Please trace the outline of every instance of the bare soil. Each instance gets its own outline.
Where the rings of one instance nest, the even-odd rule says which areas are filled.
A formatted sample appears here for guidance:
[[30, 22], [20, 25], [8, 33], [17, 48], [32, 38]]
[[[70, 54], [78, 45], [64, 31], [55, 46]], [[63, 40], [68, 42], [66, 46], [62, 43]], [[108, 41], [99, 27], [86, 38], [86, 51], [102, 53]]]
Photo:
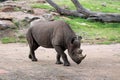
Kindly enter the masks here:
[[[94, 45], [82, 44], [83, 54], [87, 54], [87, 57], [83, 60], [81, 64], [78, 65], [75, 63], [68, 57], [70, 62], [71, 62], [71, 66], [67, 67], [60, 65], [55, 64], [56, 58], [55, 60], [56, 53], [54, 49], [48, 49], [40, 47], [37, 51], [36, 49], [36, 55], [38, 59], [38, 62], [32, 62], [29, 58], [28, 60], [29, 48], [27, 44], [15, 43], [11, 43], [13, 44], [0, 44], [0, 80], [120, 80], [120, 44], [102, 45]], [[67, 54], [67, 51], [66, 52]]]

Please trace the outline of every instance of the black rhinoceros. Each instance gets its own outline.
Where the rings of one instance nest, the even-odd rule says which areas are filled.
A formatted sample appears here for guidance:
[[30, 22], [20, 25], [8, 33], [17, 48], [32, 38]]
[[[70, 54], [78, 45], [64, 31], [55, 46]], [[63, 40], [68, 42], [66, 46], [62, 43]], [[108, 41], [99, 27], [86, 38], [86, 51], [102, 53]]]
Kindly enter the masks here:
[[62, 64], [61, 60], [60, 59], [61, 55], [64, 62], [64, 66], [70, 66], [70, 64], [65, 53], [63, 52], [67, 49], [68, 49], [68, 53], [72, 60], [78, 64], [87, 56], [85, 55], [84, 57], [82, 54], [82, 50], [80, 48], [81, 45], [80, 40], [83, 38], [80, 36], [76, 36], [75, 34], [69, 25], [65, 22], [61, 20], [56, 20], [58, 21], [42, 21], [44, 22], [37, 21], [33, 21], [30, 25], [30, 27], [27, 33], [26, 37], [30, 48], [30, 52], [29, 57], [32, 61], [37, 61], [37, 58], [35, 56], [35, 52], [34, 52], [37, 48], [41, 46], [47, 48], [55, 48], [55, 49], [57, 53], [56, 59], [57, 58], [56, 64]]

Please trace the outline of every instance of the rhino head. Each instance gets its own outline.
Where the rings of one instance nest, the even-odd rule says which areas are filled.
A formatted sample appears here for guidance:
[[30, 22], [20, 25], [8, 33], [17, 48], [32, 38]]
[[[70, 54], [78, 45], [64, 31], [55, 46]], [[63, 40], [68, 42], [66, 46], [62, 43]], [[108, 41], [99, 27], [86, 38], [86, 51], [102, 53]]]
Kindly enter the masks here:
[[81, 36], [79, 36], [72, 38], [72, 39], [70, 43], [70, 47], [68, 49], [68, 53], [72, 60], [78, 64], [80, 64], [82, 60], [87, 56], [85, 54], [83, 57], [82, 52], [84, 50], [80, 49], [81, 43], [80, 42], [82, 38]]

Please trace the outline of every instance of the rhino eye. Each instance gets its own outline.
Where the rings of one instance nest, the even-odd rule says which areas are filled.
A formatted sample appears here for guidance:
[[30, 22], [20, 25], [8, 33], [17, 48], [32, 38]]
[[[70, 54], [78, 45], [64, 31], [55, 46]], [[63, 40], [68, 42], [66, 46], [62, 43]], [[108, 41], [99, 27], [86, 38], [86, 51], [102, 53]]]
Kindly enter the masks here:
[[74, 56], [74, 52], [70, 55]]
[[74, 42], [76, 37], [73, 37], [71, 41], [72, 45], [73, 43]]
[[82, 50], [79, 50], [78, 54], [82, 54]]

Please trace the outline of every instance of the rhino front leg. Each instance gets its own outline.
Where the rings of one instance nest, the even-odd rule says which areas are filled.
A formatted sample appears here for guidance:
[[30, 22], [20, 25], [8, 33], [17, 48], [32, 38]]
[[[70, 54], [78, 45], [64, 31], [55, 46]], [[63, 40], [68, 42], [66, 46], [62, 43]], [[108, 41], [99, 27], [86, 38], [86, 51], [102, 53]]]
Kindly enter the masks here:
[[57, 53], [56, 60], [57, 58], [56, 64], [62, 64], [64, 63], [60, 60], [61, 56], [61, 55]]
[[70, 66], [70, 64], [65, 53], [64, 54], [64, 50], [59, 46], [54, 46], [55, 49], [58, 55], [58, 58], [57, 58], [59, 62], [60, 58], [59, 60], [60, 56], [61, 55], [64, 62], [64, 66]]

